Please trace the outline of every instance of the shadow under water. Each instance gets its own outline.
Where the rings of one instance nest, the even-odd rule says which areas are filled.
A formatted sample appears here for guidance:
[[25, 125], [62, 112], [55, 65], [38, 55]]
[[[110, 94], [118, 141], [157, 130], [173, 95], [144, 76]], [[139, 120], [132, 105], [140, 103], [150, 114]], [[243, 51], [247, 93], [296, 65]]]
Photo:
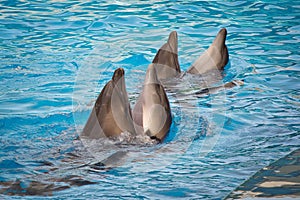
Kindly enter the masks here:
[[[44, 160], [38, 161], [33, 161], [35, 166], [31, 171], [32, 172], [22, 177], [15, 180], [11, 180], [7, 181], [1, 180], [0, 183], [0, 194], [15, 196], [52, 196], [54, 192], [62, 191], [63, 190], [68, 189], [74, 186], [81, 186], [93, 184], [96, 184], [96, 182], [92, 180], [87, 180], [85, 175], [87, 172], [87, 168], [93, 169], [93, 165], [84, 164], [93, 159], [86, 157], [87, 156], [79, 153], [84, 153], [84, 151], [76, 149], [76, 153], [71, 152], [65, 153], [60, 154], [61, 149], [55, 149], [55, 153], [52, 152], [48, 154], [48, 158]], [[107, 170], [104, 164], [101, 163], [102, 169], [103, 171]], [[62, 159], [56, 160], [59, 156]], [[94, 165], [100, 165], [98, 162]], [[97, 170], [100, 170], [99, 166]]]
[[300, 196], [300, 149], [298, 149], [268, 166], [263, 168], [255, 174], [244, 183], [237, 188], [230, 194], [225, 199], [242, 199], [252, 197], [276, 198], [285, 197], [291, 197], [295, 198]]

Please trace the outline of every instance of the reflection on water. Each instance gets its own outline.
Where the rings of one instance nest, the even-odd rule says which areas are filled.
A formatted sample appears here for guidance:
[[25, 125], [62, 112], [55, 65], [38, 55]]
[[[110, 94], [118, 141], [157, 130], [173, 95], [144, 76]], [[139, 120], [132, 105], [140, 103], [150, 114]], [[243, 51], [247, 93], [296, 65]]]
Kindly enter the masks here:
[[[135, 1], [124, 2], [40, 1], [5, 1], [0, 3], [0, 78], [0, 155], [0, 190], [25, 196], [38, 194], [58, 196], [62, 198], [130, 198], [195, 198], [206, 199], [223, 198], [258, 170], [299, 147], [299, 51], [300, 29], [299, 24], [300, 6], [298, 2], [282, 1], [275, 2], [263, 1], [209, 2]], [[126, 72], [126, 83], [131, 103], [134, 104], [141, 88], [146, 67], [153, 58], [157, 50], [165, 41], [172, 30], [177, 30], [179, 39], [179, 59], [182, 69], [186, 70], [209, 45], [221, 27], [226, 27], [228, 31], [227, 44], [231, 60], [224, 72], [223, 82], [244, 79], [245, 85], [199, 98], [190, 94], [200, 87], [192, 77], [172, 84], [168, 91], [173, 117], [171, 131], [165, 143], [153, 146], [120, 146], [103, 151], [103, 146], [95, 141], [88, 147], [76, 139], [88, 116], [95, 99], [116, 68], [123, 67]], [[120, 162], [113, 167], [103, 167], [97, 156], [109, 157]]]

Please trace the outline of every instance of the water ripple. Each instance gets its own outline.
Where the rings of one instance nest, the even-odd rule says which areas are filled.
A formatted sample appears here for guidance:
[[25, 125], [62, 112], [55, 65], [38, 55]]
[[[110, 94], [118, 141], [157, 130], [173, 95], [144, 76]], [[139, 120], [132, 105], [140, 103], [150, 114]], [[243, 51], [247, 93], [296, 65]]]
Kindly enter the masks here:
[[[221, 199], [256, 171], [294, 149], [299, 147], [299, 86], [299, 52], [300, 28], [298, 20], [300, 15], [298, 2], [282, 1], [275, 2], [265, 1], [234, 1], [230, 2], [214, 1], [147, 1], [84, 2], [80, 1], [65, 2], [53, 0], [49, 1], [4, 1], [0, 3], [0, 81], [0, 132], [1, 162], [0, 189], [9, 185], [29, 187], [35, 181], [43, 182], [39, 187], [50, 187], [55, 197], [66, 198], [131, 198], [162, 198]], [[83, 126], [95, 99], [116, 68], [125, 67], [127, 88], [132, 105], [139, 94], [147, 66], [152, 60], [158, 48], [165, 42], [170, 31], [177, 30], [179, 40], [179, 60], [183, 70], [187, 69], [196, 58], [210, 45], [218, 31], [222, 26], [228, 29], [227, 44], [230, 56], [230, 63], [225, 69], [223, 82], [244, 79], [244, 86], [201, 98], [196, 98], [190, 94], [201, 87], [192, 77], [174, 87], [167, 88], [173, 112], [174, 124], [166, 143], [153, 147], [127, 148], [133, 151], [123, 165], [107, 170], [96, 169], [86, 164], [99, 162], [85, 149], [80, 141], [76, 140], [78, 128]], [[214, 148], [206, 149], [211, 143], [215, 141]], [[70, 189], [59, 191], [60, 187], [66, 187]], [[77, 187], [88, 183], [89, 187]], [[191, 87], [182, 91], [183, 87]], [[48, 186], [56, 183], [56, 187]]]

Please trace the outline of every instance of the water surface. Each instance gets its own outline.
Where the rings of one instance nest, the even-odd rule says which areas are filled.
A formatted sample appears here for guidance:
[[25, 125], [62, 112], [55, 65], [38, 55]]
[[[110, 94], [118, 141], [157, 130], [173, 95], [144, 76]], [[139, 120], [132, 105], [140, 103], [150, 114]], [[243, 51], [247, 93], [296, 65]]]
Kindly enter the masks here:
[[[233, 2], [213, 1], [183, 1], [179, 2], [167, 1], [90, 2], [72, 1], [1, 1], [0, 6], [0, 136], [0, 179], [2, 188], [15, 184], [15, 189], [0, 195], [5, 198], [35, 198], [34, 193], [41, 195], [51, 195], [36, 190], [28, 192], [33, 185], [37, 184], [41, 191], [52, 191], [53, 198], [150, 199], [221, 199], [261, 168], [299, 147], [300, 136], [299, 115], [299, 77], [300, 3], [296, 1], [286, 1], [237, 1]], [[99, 157], [111, 154], [110, 149], [96, 153], [100, 144], [95, 142], [88, 148], [76, 139], [90, 112], [95, 99], [116, 68], [123, 67], [126, 72], [126, 84], [132, 105], [139, 93], [147, 65], [152, 61], [158, 49], [167, 39], [169, 33], [174, 30], [178, 31], [179, 41], [179, 59], [182, 69], [186, 70], [192, 63], [211, 43], [218, 31], [221, 27], [226, 27], [228, 31], [227, 44], [230, 56], [230, 62], [225, 70], [224, 82], [237, 79], [246, 81], [244, 86], [199, 98], [187, 95], [189, 91], [176, 92], [168, 91], [174, 120], [169, 137], [165, 143], [157, 146], [128, 147], [130, 151], [128, 159], [109, 170], [84, 165], [98, 162]], [[8, 197], [8, 193], [16, 193], [26, 196]], [[184, 83], [192, 87], [191, 83]]]

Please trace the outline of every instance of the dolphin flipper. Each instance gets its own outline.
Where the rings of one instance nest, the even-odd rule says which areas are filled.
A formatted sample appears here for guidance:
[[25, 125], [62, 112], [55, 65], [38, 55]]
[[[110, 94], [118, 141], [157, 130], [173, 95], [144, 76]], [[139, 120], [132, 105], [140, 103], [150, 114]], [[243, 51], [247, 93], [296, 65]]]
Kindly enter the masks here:
[[152, 62], [157, 72], [157, 75], [160, 80], [174, 77], [180, 74], [181, 71], [178, 59], [178, 40], [177, 33], [176, 31], [172, 31], [169, 36], [167, 43], [166, 43], [160, 48]]
[[211, 70], [223, 70], [225, 66], [228, 62], [229, 58], [227, 46], [225, 44], [227, 32], [226, 28], [222, 28], [217, 35], [215, 39], [209, 48], [199, 57], [197, 59], [187, 71], [188, 73], [195, 74], [203, 74], [210, 71]]
[[244, 85], [244, 81], [242, 80], [233, 80], [233, 81], [225, 83], [224, 85], [215, 87], [207, 88], [201, 90], [194, 93], [197, 97], [200, 97], [204, 95], [215, 93], [220, 90], [234, 88], [232, 87], [240, 86]]

